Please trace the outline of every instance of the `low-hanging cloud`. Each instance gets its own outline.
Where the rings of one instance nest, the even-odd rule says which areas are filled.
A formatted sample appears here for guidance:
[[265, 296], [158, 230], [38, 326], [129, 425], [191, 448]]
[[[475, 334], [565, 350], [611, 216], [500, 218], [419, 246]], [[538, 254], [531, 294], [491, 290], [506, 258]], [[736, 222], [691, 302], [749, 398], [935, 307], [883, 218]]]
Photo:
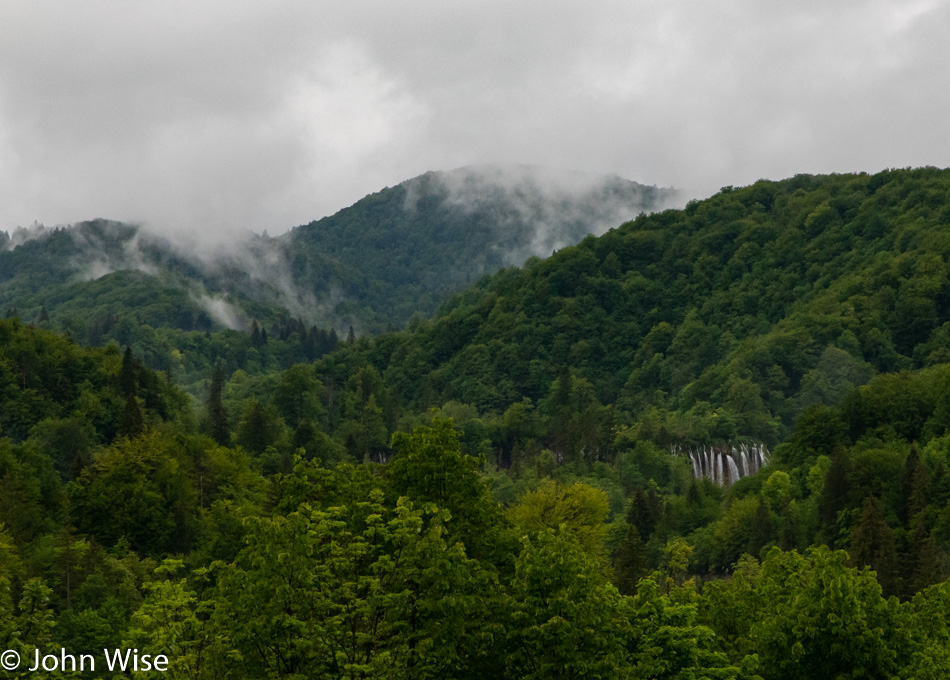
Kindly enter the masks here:
[[8, 0], [0, 24], [0, 230], [39, 221], [55, 225], [98, 217], [144, 222], [156, 231], [178, 230], [212, 242], [267, 228], [272, 234], [330, 213], [379, 188], [425, 172], [476, 163], [527, 163], [618, 175], [647, 184], [679, 187], [693, 195], [707, 195], [721, 186], [808, 172], [852, 171], [911, 165], [946, 165], [950, 150], [945, 113], [950, 103], [946, 82], [950, 53], [943, 29], [950, 19], [950, 5], [936, 0], [889, 0], [787, 3], [682, 1], [654, 2], [397, 3], [217, 2], [125, 3], [109, 0], [65, 4], [48, 0]]
[[533, 166], [478, 165], [461, 168], [449, 172], [431, 173], [407, 182], [406, 209], [413, 209], [423, 180], [438, 183], [444, 193], [445, 204], [470, 214], [485, 212], [492, 217], [484, 223], [496, 231], [490, 240], [501, 253], [501, 259], [508, 265], [520, 265], [530, 256], [546, 257], [556, 250], [575, 244], [588, 234], [598, 236], [642, 213], [680, 206], [686, 199], [675, 190], [639, 185], [616, 176], [600, 176], [573, 170]]

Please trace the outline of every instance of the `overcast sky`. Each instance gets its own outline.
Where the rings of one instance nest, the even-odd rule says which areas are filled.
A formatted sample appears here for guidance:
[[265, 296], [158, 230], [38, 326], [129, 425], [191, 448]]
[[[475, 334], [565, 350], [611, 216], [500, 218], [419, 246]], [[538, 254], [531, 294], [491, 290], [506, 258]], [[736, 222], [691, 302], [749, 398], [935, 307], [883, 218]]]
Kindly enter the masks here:
[[724, 187], [807, 172], [875, 171], [889, 167], [950, 164], [950, 2], [866, 0], [583, 2], [493, 0], [474, 2], [165, 0], [161, 2], [0, 0], [0, 230], [39, 221], [49, 226], [99, 217], [145, 222], [159, 230], [187, 229], [221, 236], [244, 230], [279, 232], [333, 212], [374, 191], [424, 172], [486, 162], [523, 163], [616, 174], [648, 184], [673, 185], [699, 197]]

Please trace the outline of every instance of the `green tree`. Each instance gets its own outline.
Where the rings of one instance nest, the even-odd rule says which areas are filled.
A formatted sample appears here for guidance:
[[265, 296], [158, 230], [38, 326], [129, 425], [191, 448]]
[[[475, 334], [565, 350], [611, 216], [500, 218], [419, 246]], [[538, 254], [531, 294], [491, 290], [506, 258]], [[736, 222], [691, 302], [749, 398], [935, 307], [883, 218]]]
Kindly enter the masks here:
[[276, 445], [282, 433], [282, 425], [275, 410], [262, 405], [257, 399], [251, 399], [246, 403], [235, 433], [235, 443], [251, 453], [257, 455], [262, 455], [267, 448]]
[[519, 529], [533, 533], [547, 529], [560, 530], [572, 536], [586, 553], [596, 559], [603, 559], [607, 528], [605, 521], [610, 510], [606, 493], [587, 484], [577, 483], [568, 485], [549, 480], [534, 491], [526, 493], [517, 504], [509, 510], [508, 516]]
[[892, 678], [900, 669], [904, 643], [899, 606], [895, 598], [886, 602], [881, 596], [881, 588], [870, 571], [852, 569], [846, 566], [848, 555], [842, 551], [833, 552], [823, 545], [803, 557], [794, 552], [782, 553], [773, 547], [763, 564], [761, 578], [757, 586], [759, 604], [750, 633], [754, 652], [758, 657], [758, 672], [767, 680], [791, 680], [801, 678]]
[[497, 543], [503, 520], [499, 509], [479, 475], [480, 459], [461, 454], [458, 435], [450, 420], [434, 418], [430, 427], [416, 427], [411, 434], [395, 433], [391, 444], [397, 453], [386, 467], [386, 475], [396, 496], [405, 496], [419, 504], [431, 503], [448, 511], [451, 519], [447, 526], [449, 543], [463, 542], [468, 554], [479, 559], [497, 559], [504, 550], [504, 541]]
[[481, 611], [491, 597], [491, 586], [459, 546], [450, 549], [442, 539], [447, 513], [419, 510], [403, 498], [393, 507], [387, 507], [379, 490], [365, 500], [320, 511], [305, 504], [286, 516], [253, 520], [247, 546], [219, 576], [213, 622], [228, 647], [235, 650], [230, 657], [242, 660], [240, 674], [246, 677], [281, 677], [400, 678], [440, 678], [461, 673], [469, 661], [477, 668], [487, 640], [481, 625], [488, 625]]
[[523, 538], [523, 549], [517, 560], [515, 576], [510, 587], [510, 622], [507, 627], [508, 653], [506, 663], [508, 677], [523, 679], [625, 677], [631, 672], [629, 658], [624, 646], [630, 635], [629, 624], [625, 621], [622, 597], [600, 574], [595, 560], [579, 547], [571, 533], [545, 529], [535, 536]]
[[884, 519], [880, 503], [873, 495], [869, 495], [864, 505], [859, 522], [853, 530], [851, 535], [850, 554], [853, 564], [859, 567], [867, 566], [874, 570], [885, 595], [897, 595], [896, 573], [897, 557], [893, 532]]
[[206, 403], [206, 408], [209, 424], [211, 437], [221, 446], [229, 446], [231, 437], [228, 422], [228, 415], [223, 403], [222, 396], [224, 384], [224, 371], [222, 366], [218, 363], [213, 372]]

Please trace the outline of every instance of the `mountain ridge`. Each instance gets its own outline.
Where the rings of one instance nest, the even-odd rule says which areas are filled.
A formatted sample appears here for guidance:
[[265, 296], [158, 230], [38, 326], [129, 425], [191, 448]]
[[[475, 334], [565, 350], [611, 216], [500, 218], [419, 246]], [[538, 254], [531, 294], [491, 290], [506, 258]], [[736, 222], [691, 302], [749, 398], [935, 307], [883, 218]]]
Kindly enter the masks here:
[[[359, 332], [377, 332], [404, 325], [414, 314], [431, 315], [447, 296], [486, 273], [520, 262], [544, 248], [559, 247], [609, 225], [617, 215], [653, 208], [673, 199], [674, 192], [640, 185], [619, 178], [545, 172], [537, 168], [487, 167], [428, 173], [374, 193], [333, 215], [273, 237], [253, 235], [236, 244], [209, 253], [153, 233], [139, 226], [98, 219], [63, 228], [24, 230], [0, 237], [0, 308], [17, 308], [29, 318], [38, 318], [45, 298], [56, 299], [61, 293], [44, 291], [44, 287], [82, 284], [120, 270], [139, 270], [157, 279], [146, 286], [152, 293], [163, 288], [176, 299], [185, 290], [190, 314], [199, 320], [182, 326], [183, 330], [229, 327], [245, 330], [260, 312], [269, 320], [286, 313], [344, 332], [351, 325]], [[546, 213], [543, 207], [548, 196], [559, 197], [562, 215]], [[548, 229], [554, 240], [538, 237], [542, 229]], [[47, 261], [46, 271], [37, 271], [37, 260]], [[60, 312], [51, 307], [48, 312], [55, 322]], [[179, 323], [170, 318], [164, 325]]]

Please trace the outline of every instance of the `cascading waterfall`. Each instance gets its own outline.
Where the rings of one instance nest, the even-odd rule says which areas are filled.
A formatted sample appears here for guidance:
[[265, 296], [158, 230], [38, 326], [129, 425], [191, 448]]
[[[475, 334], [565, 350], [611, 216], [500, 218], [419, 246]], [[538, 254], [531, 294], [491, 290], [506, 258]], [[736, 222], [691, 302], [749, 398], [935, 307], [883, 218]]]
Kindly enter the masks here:
[[769, 453], [765, 444], [753, 442], [748, 444], [739, 442], [738, 446], [730, 445], [714, 445], [706, 444], [696, 447], [672, 445], [669, 452], [673, 455], [685, 455], [690, 461], [694, 478], [707, 478], [721, 486], [728, 486], [745, 477], [755, 474], [769, 463]]
[[725, 456], [728, 466], [728, 478], [726, 483], [730, 485], [739, 480], [740, 474], [737, 465], [733, 456]]

